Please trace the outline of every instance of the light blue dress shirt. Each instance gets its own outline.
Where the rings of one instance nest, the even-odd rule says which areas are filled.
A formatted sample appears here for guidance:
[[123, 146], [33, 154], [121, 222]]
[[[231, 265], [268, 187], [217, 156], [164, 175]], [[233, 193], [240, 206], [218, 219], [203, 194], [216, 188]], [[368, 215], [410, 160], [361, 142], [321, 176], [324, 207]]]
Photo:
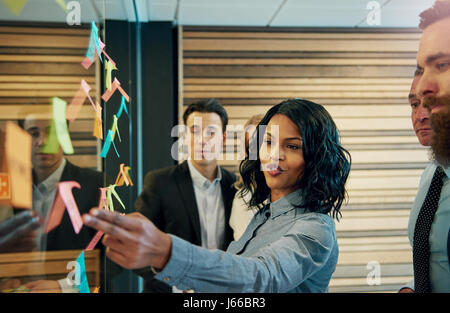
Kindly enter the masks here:
[[162, 271], [154, 277], [182, 290], [192, 289], [197, 292], [327, 292], [329, 282], [337, 264], [338, 256], [338, 248], [334, 221], [329, 215], [321, 213], [313, 213], [293, 205], [301, 203], [300, 191], [296, 191], [274, 202], [267, 208], [256, 213], [243, 235], [237, 242], [232, 242], [226, 253], [218, 250], [208, 250], [191, 244], [171, 234], [172, 243], [171, 258]]
[[[430, 279], [432, 292], [450, 293], [450, 268], [448, 258], [447, 243], [450, 226], [450, 167], [444, 170], [446, 175], [443, 179], [443, 185], [438, 206], [431, 228], [429, 240], [430, 244]], [[408, 226], [408, 235], [411, 246], [413, 246], [414, 231], [417, 218], [431, 183], [435, 171], [437, 167], [437, 163], [430, 163], [423, 172], [420, 182], [417, 195], [411, 210]], [[414, 279], [405, 286], [414, 289]]]

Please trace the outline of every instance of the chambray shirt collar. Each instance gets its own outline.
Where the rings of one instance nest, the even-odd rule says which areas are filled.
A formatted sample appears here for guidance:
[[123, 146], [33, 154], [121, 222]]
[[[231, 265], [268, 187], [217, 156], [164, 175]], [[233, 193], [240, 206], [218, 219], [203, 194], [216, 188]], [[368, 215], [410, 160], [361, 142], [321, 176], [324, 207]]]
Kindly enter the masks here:
[[217, 177], [213, 180], [215, 181], [211, 182], [198, 171], [192, 163], [191, 160], [187, 161], [192, 180], [193, 180], [194, 185], [198, 188], [202, 188], [206, 189], [212, 184], [216, 184], [221, 181], [222, 177], [221, 169], [219, 165], [218, 164], [217, 171]]
[[273, 202], [271, 202], [270, 198], [270, 194], [268, 200], [270, 212], [270, 218], [274, 219], [275, 218], [283, 214], [295, 209], [302, 204], [302, 198], [300, 190], [297, 190]]
[[450, 178], [450, 166], [449, 166], [446, 168], [438, 163], [439, 162], [434, 161], [434, 164], [437, 166], [435, 167], [440, 166], [443, 168], [445, 175], [446, 173], [447, 178]]
[[34, 187], [39, 189], [41, 193], [49, 192], [55, 189], [56, 189], [57, 185], [61, 178], [64, 169], [66, 164], [66, 161], [64, 157], [60, 165], [49, 177], [39, 184], [37, 186], [33, 184], [33, 188]]

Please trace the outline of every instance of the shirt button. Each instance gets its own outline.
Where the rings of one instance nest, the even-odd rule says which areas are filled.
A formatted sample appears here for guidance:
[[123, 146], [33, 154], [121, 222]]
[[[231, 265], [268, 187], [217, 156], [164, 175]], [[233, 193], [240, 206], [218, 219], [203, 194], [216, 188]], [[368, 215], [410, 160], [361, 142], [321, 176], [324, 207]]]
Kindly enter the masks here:
[[163, 280], [166, 281], [170, 281], [170, 277], [164, 277]]

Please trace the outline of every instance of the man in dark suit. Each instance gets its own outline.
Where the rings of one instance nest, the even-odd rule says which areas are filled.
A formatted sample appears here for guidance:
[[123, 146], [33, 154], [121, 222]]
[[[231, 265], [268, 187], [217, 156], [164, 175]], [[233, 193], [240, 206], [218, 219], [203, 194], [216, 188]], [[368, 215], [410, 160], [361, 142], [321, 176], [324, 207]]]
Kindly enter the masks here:
[[[189, 159], [178, 165], [149, 172], [145, 178], [143, 190], [135, 205], [136, 210], [148, 218], [162, 231], [173, 234], [194, 244], [208, 248], [225, 250], [234, 237], [228, 222], [230, 216], [233, 199], [236, 191], [233, 185], [236, 180], [235, 175], [217, 165], [217, 158], [222, 149], [228, 117], [226, 112], [222, 105], [214, 99], [192, 103], [186, 110], [183, 116], [184, 123], [187, 128], [185, 134], [189, 149]], [[145, 278], [144, 292], [178, 292], [167, 285], [153, 278], [153, 272], [136, 271]]]
[[[32, 115], [28, 115], [25, 120], [18, 122], [31, 136], [32, 140], [33, 190], [33, 209], [44, 221], [43, 225], [48, 217], [57, 193], [58, 183], [64, 181], [77, 181], [82, 189], [73, 188], [72, 193], [81, 215], [88, 212], [93, 207], [98, 206], [100, 195], [99, 188], [105, 185], [104, 175], [96, 171], [76, 166], [65, 159], [60, 146], [56, 153], [43, 153], [41, 149], [46, 144], [48, 132], [51, 121], [47, 119], [37, 119]], [[85, 249], [96, 233], [93, 229], [84, 226], [77, 235], [74, 230], [68, 213], [66, 209], [60, 224], [46, 235], [44, 231], [44, 226], [39, 228], [36, 245], [38, 251]], [[68, 290], [70, 286], [64, 285], [64, 279], [58, 283], [54, 281], [38, 281], [33, 283], [31, 289], [45, 289], [51, 292], [58, 292], [62, 288]]]

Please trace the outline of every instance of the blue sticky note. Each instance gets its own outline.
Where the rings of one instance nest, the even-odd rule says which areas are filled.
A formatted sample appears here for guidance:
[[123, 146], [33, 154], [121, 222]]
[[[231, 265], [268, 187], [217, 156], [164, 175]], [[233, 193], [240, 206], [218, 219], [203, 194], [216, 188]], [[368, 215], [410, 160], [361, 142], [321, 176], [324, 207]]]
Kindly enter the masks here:
[[90, 293], [87, 277], [86, 272], [85, 265], [84, 250], [77, 259], [76, 263], [77, 262], [78, 263], [80, 272], [80, 282], [79, 289], [80, 293]]
[[108, 133], [106, 138], [100, 155], [102, 158], [106, 158], [106, 154], [107, 155], [111, 145], [112, 140], [112, 136], [113, 132], [110, 130], [108, 130]]
[[98, 54], [100, 60], [102, 61], [100, 46], [98, 36], [98, 30], [96, 26], [94, 21], [92, 21], [91, 24], [91, 32], [89, 42], [89, 46], [87, 51], [86, 56], [89, 60], [93, 62], [95, 57], [95, 50], [97, 50], [97, 56]]
[[120, 118], [121, 115], [122, 113], [124, 109], [127, 115], [128, 115], [127, 107], [126, 104], [124, 96], [122, 96], [121, 103], [120, 107], [116, 116], [118, 117], [116, 118]]

